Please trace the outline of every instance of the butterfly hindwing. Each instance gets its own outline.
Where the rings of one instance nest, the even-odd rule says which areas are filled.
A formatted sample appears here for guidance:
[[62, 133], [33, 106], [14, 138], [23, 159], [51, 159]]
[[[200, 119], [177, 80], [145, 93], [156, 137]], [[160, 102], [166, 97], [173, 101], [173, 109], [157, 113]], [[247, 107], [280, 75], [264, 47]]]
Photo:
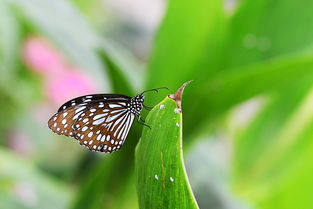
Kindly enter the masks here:
[[79, 140], [81, 145], [85, 146], [94, 151], [108, 152], [112, 152], [120, 149], [124, 142], [127, 136], [129, 130], [135, 116], [128, 110], [125, 102], [119, 102], [101, 103], [92, 105], [89, 109], [84, 112], [85, 114], [84, 116], [80, 117], [74, 126], [75, 132], [75, 138]]

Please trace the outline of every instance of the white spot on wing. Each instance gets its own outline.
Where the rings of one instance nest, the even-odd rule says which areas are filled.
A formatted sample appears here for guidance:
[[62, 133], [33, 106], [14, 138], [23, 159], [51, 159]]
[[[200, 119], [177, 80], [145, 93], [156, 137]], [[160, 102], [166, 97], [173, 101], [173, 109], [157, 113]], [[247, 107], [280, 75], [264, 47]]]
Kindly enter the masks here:
[[85, 126], [82, 128], [82, 131], [86, 131], [88, 128], [89, 127]]
[[93, 120], [96, 120], [107, 115], [106, 113], [104, 114], [100, 114], [93, 117]]
[[112, 122], [110, 121], [114, 120], [122, 114], [121, 112], [120, 114], [118, 114], [111, 116], [107, 118], [106, 122]]
[[98, 125], [104, 122], [105, 120], [105, 118], [102, 118], [93, 122], [93, 125]]
[[75, 110], [75, 113], [81, 112], [80, 111], [85, 109], [87, 107], [85, 106], [81, 106], [83, 107], [79, 107], [79, 108]]
[[101, 139], [102, 135], [100, 134], [99, 134], [96, 139], [97, 140], [99, 141]]
[[121, 105], [115, 104], [109, 104], [109, 107], [112, 108], [121, 107]]

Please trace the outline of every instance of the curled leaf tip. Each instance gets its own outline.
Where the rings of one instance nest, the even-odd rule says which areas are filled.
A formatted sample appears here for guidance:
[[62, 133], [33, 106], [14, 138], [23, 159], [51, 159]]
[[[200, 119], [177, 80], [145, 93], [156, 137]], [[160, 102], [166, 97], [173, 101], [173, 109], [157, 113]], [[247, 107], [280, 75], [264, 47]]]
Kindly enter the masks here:
[[169, 97], [170, 98], [176, 101], [177, 106], [180, 112], [181, 112], [181, 106], [182, 96], [184, 89], [192, 80], [185, 82], [177, 91], [175, 94], [170, 94]]

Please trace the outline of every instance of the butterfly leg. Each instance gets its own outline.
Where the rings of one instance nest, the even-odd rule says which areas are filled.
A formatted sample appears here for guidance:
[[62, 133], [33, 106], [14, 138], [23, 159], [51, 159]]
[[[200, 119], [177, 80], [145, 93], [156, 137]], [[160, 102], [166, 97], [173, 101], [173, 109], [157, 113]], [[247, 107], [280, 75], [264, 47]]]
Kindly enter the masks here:
[[144, 123], [146, 122], [142, 119], [140, 118], [142, 117], [138, 116], [137, 122], [142, 125], [146, 126], [147, 127], [151, 130], [151, 127], [148, 125]]
[[152, 107], [150, 107], [143, 105], [143, 107], [149, 111], [152, 110]]

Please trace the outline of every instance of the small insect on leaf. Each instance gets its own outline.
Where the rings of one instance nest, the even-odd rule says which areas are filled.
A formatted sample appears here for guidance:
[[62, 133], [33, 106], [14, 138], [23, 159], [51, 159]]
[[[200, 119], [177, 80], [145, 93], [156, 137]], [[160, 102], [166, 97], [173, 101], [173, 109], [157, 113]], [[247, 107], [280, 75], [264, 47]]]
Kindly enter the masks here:
[[117, 94], [95, 94], [78, 97], [67, 102], [60, 107], [57, 113], [52, 116], [48, 122], [49, 129], [58, 134], [74, 138], [79, 141], [81, 145], [93, 151], [99, 152], [110, 153], [119, 150], [124, 143], [135, 117], [137, 117], [139, 123], [148, 126], [140, 117], [140, 114], [145, 105], [143, 104], [144, 100], [144, 93], [151, 91], [157, 91], [162, 88], [147, 90], [133, 97]]

